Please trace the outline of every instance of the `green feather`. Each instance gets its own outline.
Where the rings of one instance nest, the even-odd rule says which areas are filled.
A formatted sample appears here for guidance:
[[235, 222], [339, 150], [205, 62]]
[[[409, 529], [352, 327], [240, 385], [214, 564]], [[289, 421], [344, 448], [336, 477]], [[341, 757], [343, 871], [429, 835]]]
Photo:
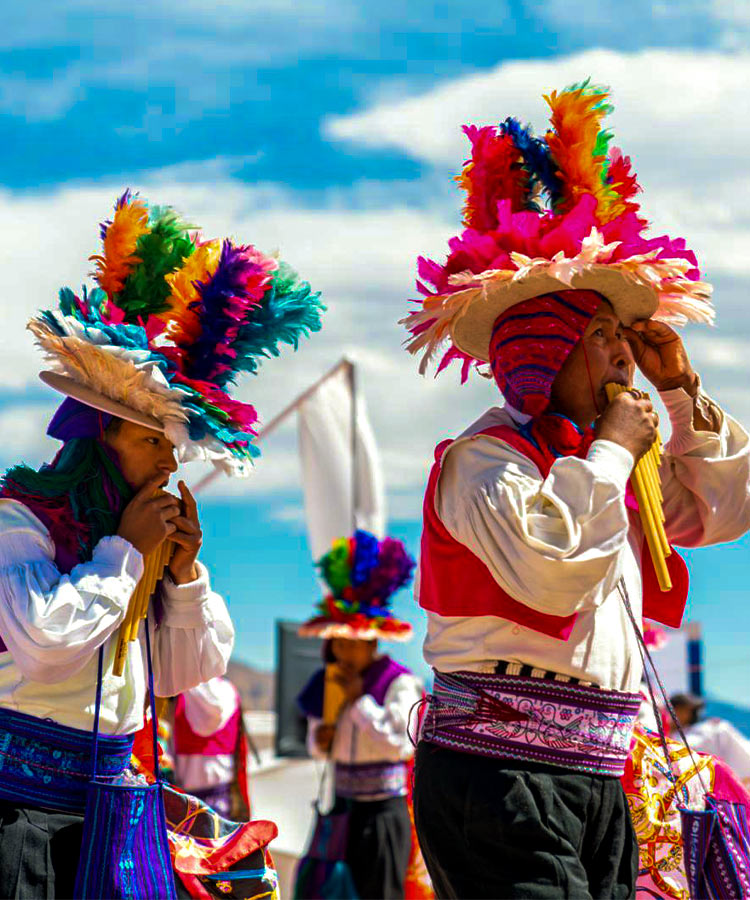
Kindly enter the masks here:
[[180, 268], [184, 260], [194, 252], [195, 246], [188, 234], [189, 225], [183, 222], [172, 208], [156, 208], [151, 210], [152, 223], [150, 232], [141, 236], [137, 242], [135, 254], [141, 261], [132, 271], [115, 301], [125, 314], [127, 323], [145, 322], [150, 315], [162, 312], [168, 307], [167, 299], [170, 294], [170, 288], [164, 277]]
[[279, 357], [282, 343], [297, 349], [300, 338], [321, 329], [321, 313], [326, 309], [320, 300], [320, 294], [312, 292], [310, 285], [300, 279], [291, 267], [282, 262], [273, 276], [272, 281], [259, 306], [250, 309], [248, 321], [243, 323], [232, 346], [237, 355], [233, 363], [235, 370], [256, 373], [263, 358]]

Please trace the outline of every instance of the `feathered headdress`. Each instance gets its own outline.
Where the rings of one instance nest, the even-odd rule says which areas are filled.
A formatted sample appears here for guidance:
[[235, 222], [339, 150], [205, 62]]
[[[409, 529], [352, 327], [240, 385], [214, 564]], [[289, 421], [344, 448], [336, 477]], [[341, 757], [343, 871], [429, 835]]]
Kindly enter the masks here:
[[316, 636], [326, 639], [335, 637], [369, 639], [409, 640], [412, 630], [410, 623], [394, 618], [390, 606], [391, 596], [412, 580], [415, 562], [401, 541], [387, 537], [381, 540], [365, 530], [357, 530], [351, 538], [342, 537], [334, 541], [332, 548], [316, 565], [330, 592], [319, 603], [316, 616], [302, 626], [299, 633], [303, 636]]
[[611, 108], [608, 90], [586, 82], [545, 96], [551, 110], [551, 127], [544, 138], [534, 137], [530, 129], [511, 117], [498, 126], [464, 127], [473, 151], [457, 181], [466, 193], [463, 233], [449, 242], [450, 253], [444, 265], [422, 257], [418, 260], [420, 307], [402, 320], [411, 335], [406, 346], [412, 354], [422, 353], [421, 372], [443, 348], [438, 372], [456, 359], [462, 363], [462, 381], [472, 366], [487, 362], [493, 322], [510, 306], [539, 295], [568, 288], [594, 290], [608, 298], [626, 326], [640, 318], [656, 317], [677, 324], [692, 321], [710, 322], [713, 318], [710, 286], [700, 282], [696, 259], [682, 238], [646, 237], [647, 221], [641, 216], [636, 196], [640, 189], [628, 158], [611, 145], [612, 135], [601, 124]]
[[259, 452], [253, 443], [258, 416], [253, 406], [232, 399], [229, 392], [241, 372], [256, 373], [263, 358], [279, 356], [281, 343], [296, 348], [301, 337], [321, 329], [321, 299], [288, 266], [248, 245], [238, 245], [228, 239], [204, 241], [169, 207], [149, 207], [145, 201], [127, 191], [116, 201], [113, 218], [101, 225], [102, 253], [93, 257], [97, 287], [78, 296], [63, 287], [58, 309], [40, 312], [28, 325], [56, 371], [44, 374], [46, 382], [81, 401], [117, 414], [119, 408], [138, 414], [135, 420], [161, 427], [176, 446], [182, 461], [201, 457], [235, 474], [246, 474], [250, 459]]

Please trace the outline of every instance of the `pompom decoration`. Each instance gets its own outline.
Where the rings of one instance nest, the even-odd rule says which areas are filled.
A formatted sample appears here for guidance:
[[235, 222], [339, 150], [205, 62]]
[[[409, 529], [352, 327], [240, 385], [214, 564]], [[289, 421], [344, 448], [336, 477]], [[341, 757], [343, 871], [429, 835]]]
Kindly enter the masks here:
[[201, 240], [171, 207], [149, 207], [146, 201], [127, 191], [116, 201], [112, 220], [101, 224], [102, 254], [92, 257], [97, 288], [77, 296], [68, 288], [61, 289], [59, 309], [40, 312], [28, 325], [56, 371], [108, 398], [159, 420], [184, 461], [196, 458], [207, 460], [233, 474], [247, 474], [250, 460], [259, 453], [254, 444], [258, 415], [252, 405], [233, 400], [228, 392], [240, 373], [256, 373], [264, 358], [278, 357], [284, 344], [296, 349], [301, 338], [320, 329], [323, 306], [317, 294], [283, 263], [249, 245], [238, 245], [229, 240]]
[[443, 263], [419, 257], [416, 308], [400, 322], [409, 330], [408, 351], [422, 356], [420, 372], [436, 359], [438, 373], [453, 362], [460, 362], [462, 383], [472, 368], [488, 362], [461, 350], [453, 341], [452, 328], [490, 297], [491, 291], [516, 291], [519, 302], [534, 295], [522, 294], [521, 282], [546, 274], [557, 280], [561, 286], [596, 289], [596, 285], [572, 283], [573, 278], [602, 266], [617, 272], [625, 283], [645, 288], [648, 296], [653, 295], [653, 316], [674, 324], [712, 321], [711, 288], [699, 280], [698, 262], [682, 238], [648, 237], [636, 198], [640, 189], [627, 156], [611, 144], [613, 135], [603, 127], [603, 120], [612, 111], [608, 90], [587, 82], [545, 96], [551, 111], [551, 127], [545, 137], [535, 137], [530, 128], [509, 117], [499, 126], [463, 127], [471, 143], [471, 156], [457, 180], [466, 193], [463, 233], [449, 241], [449, 258]]
[[401, 541], [387, 537], [381, 540], [365, 530], [357, 530], [352, 537], [335, 539], [330, 551], [319, 560], [317, 567], [329, 590], [318, 606], [317, 615], [300, 628], [300, 635], [307, 636], [357, 638], [367, 639], [408, 640], [411, 636], [411, 625], [394, 617], [390, 607], [391, 597], [411, 581], [416, 563]]

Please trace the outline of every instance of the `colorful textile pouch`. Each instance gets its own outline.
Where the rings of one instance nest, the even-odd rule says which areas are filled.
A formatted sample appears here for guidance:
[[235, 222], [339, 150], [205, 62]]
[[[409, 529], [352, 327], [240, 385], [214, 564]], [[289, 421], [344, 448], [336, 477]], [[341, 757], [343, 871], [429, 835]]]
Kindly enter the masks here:
[[[329, 758], [320, 781], [317, 801], [315, 805], [316, 816], [312, 836], [307, 851], [298, 864], [295, 881], [294, 900], [359, 900], [349, 865], [346, 859], [350, 826], [350, 801], [339, 797], [327, 813], [321, 811], [327, 775], [335, 764]], [[356, 728], [352, 733], [352, 743], [350, 757], [353, 758], [356, 739]]]
[[202, 900], [217, 897], [239, 900], [278, 900], [278, 879], [268, 845], [279, 834], [276, 825], [269, 821], [237, 822], [226, 819], [198, 798], [164, 785], [164, 797], [168, 834], [174, 869], [190, 896]]
[[676, 793], [682, 780], [679, 770], [675, 770], [659, 712], [649, 670], [649, 666], [657, 682], [661, 696], [672, 722], [691, 758], [702, 788], [704, 809], [696, 809], [680, 806], [684, 862], [690, 895], [693, 900], [750, 900], [750, 830], [747, 808], [741, 803], [718, 797], [707, 788], [683, 730], [676, 716], [632, 610], [626, 586], [621, 578], [618, 588], [637, 637], [649, 694], [653, 704], [666, 763], [666, 775]]
[[313, 833], [307, 852], [298, 865], [296, 876], [294, 896], [295, 900], [357, 900], [358, 896], [346, 857], [349, 832], [349, 811], [347, 803], [341, 805], [336, 804], [332, 810], [326, 813], [320, 812], [320, 803], [316, 808], [316, 818]]
[[[156, 766], [154, 784], [140, 783], [136, 777], [116, 783], [97, 777], [98, 738], [103, 668], [103, 648], [100, 648], [93, 739], [91, 778], [87, 790], [82, 843], [74, 892], [79, 900], [154, 898], [161, 900], [177, 900], [167, 836], [163, 797], [163, 786]], [[156, 744], [156, 717], [149, 629], [146, 621], [146, 633], [154, 749], [154, 759], [158, 759]]]

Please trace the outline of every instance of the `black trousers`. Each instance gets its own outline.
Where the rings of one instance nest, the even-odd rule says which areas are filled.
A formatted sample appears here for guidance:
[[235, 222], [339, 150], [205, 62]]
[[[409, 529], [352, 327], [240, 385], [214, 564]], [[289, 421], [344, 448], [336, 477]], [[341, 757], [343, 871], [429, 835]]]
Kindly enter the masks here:
[[582, 774], [544, 765], [520, 764], [451, 751], [421, 741], [416, 754], [414, 800], [416, 827], [425, 862], [438, 898], [493, 898], [537, 898], [541, 900], [621, 900], [634, 897], [638, 865], [638, 847], [624, 792], [618, 778]]
[[398, 797], [371, 801], [350, 801], [349, 839], [346, 856], [360, 900], [403, 900], [405, 888], [405, 878], [411, 851], [411, 830], [406, 798]]
[[27, 900], [72, 897], [83, 835], [83, 816], [49, 812], [0, 801], [0, 897]]

